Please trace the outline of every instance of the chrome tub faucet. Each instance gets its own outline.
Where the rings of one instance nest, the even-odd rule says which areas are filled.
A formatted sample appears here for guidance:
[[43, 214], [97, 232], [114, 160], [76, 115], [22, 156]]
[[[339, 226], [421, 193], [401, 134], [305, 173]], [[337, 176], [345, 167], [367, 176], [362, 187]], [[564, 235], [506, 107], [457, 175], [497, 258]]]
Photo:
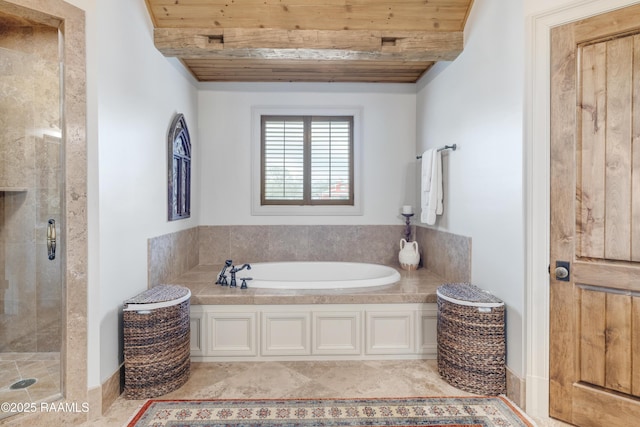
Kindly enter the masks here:
[[[235, 287], [237, 286], [236, 277], [236, 273], [245, 269], [246, 268], [247, 270], [251, 270], [251, 265], [247, 263], [238, 268], [234, 266], [233, 265], [230, 271], [231, 276], [231, 280], [230, 287]], [[246, 288], [246, 283], [244, 283], [244, 284]]]

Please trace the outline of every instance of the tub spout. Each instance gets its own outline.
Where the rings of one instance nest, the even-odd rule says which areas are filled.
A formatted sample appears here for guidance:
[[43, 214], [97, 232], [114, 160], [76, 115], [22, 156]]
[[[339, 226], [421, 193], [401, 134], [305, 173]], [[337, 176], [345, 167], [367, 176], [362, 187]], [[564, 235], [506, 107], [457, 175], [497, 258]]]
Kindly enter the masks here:
[[247, 270], [251, 270], [251, 265], [247, 263], [246, 263], [239, 268], [234, 267], [233, 270], [235, 270], [235, 272], [238, 272], [246, 268]]
[[231, 281], [230, 285], [231, 287], [235, 287], [237, 286], [236, 277], [236, 273], [244, 269], [250, 270], [251, 268], [250, 264], [247, 263], [245, 264], [239, 268], [232, 266], [231, 270], [230, 271], [231, 277]]

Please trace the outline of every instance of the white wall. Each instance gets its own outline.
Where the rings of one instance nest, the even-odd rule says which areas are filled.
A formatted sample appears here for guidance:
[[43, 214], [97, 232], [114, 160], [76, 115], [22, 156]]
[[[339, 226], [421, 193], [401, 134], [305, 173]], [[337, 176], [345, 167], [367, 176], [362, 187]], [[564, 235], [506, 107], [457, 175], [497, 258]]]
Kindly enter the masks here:
[[[147, 238], [192, 227], [199, 223], [197, 207], [189, 219], [169, 223], [167, 219], [167, 131], [174, 114], [178, 112], [185, 114], [192, 141], [194, 156], [198, 156], [200, 148], [197, 138], [197, 92], [193, 80], [156, 50], [153, 44], [152, 26], [143, 0], [112, 0], [108, 1], [72, 0], [72, 4], [85, 9], [87, 16], [87, 42], [89, 187], [89, 308], [88, 387], [95, 387], [103, 382], [118, 369], [121, 362], [121, 308], [124, 301], [147, 288]], [[193, 197], [196, 207], [199, 194], [199, 166], [197, 162], [193, 167]]]
[[523, 150], [524, 44], [524, 22], [521, 2], [489, 0], [476, 0], [466, 25], [464, 51], [454, 62], [438, 64], [424, 76], [418, 84], [417, 105], [417, 146], [419, 150], [457, 143], [458, 151], [446, 153], [444, 164], [445, 198], [444, 213], [434, 227], [454, 233], [472, 237], [472, 282], [505, 300], [507, 308], [507, 364], [517, 375], [524, 376], [524, 269]]
[[[398, 84], [304, 84], [279, 83], [248, 84], [218, 83], [201, 85], [198, 107], [200, 128], [199, 132], [202, 149], [202, 188], [200, 220], [202, 225], [257, 224], [404, 224], [399, 214], [401, 206], [413, 200], [415, 164], [415, 86]], [[253, 106], [291, 107], [362, 106], [363, 156], [363, 216], [251, 216], [251, 110]]]

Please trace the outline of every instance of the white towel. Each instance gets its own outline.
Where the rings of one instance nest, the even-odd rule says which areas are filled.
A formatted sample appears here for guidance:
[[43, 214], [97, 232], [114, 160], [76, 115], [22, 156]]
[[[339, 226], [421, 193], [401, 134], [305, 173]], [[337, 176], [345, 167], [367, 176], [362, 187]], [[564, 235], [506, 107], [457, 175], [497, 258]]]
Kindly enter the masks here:
[[421, 222], [431, 225], [435, 224], [436, 216], [442, 214], [443, 210], [442, 168], [441, 159], [441, 153], [435, 149], [425, 150], [422, 156], [421, 193]]

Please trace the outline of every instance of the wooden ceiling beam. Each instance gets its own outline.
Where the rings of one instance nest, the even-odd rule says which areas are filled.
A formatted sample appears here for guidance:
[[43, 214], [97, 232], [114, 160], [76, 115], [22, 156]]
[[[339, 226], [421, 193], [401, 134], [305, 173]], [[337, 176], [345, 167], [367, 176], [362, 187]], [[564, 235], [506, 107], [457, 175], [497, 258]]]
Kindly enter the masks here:
[[155, 28], [154, 33], [155, 47], [166, 56], [187, 59], [207, 58], [226, 59], [250, 58], [257, 59], [300, 60], [360, 60], [451, 61], [455, 59], [463, 50], [463, 32], [457, 32], [341, 30], [301, 30], [237, 28]]

